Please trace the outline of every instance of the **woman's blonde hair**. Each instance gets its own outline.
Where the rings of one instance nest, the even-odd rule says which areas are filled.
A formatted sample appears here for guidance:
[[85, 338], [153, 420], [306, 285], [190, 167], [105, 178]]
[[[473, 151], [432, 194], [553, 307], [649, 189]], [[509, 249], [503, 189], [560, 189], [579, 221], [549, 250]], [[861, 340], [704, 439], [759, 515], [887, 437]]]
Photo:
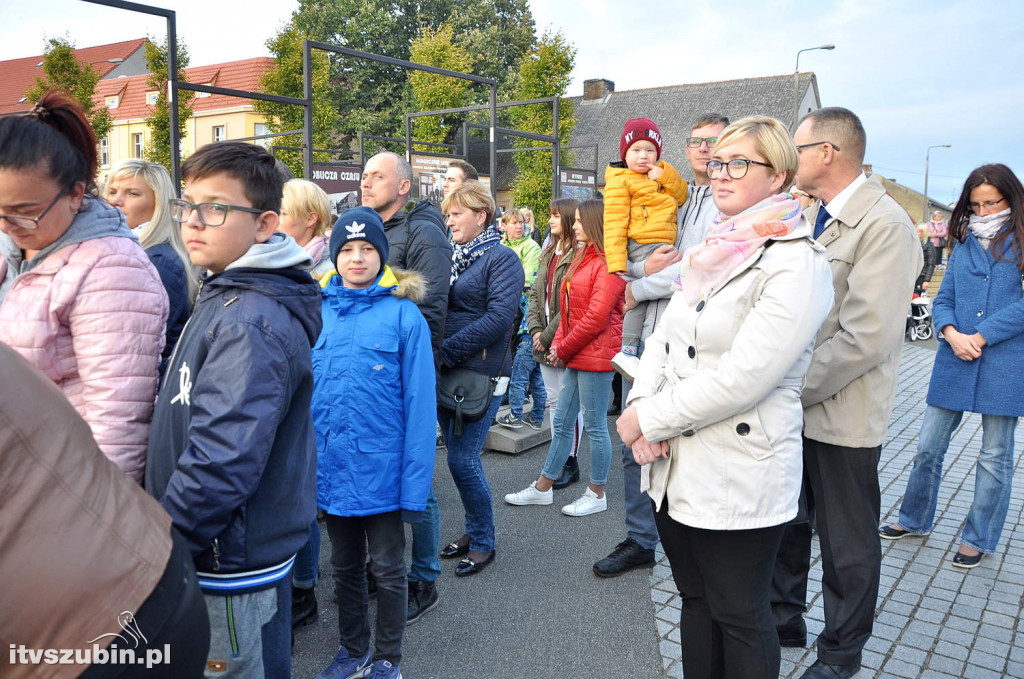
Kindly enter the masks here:
[[330, 200], [324, 190], [313, 182], [302, 179], [289, 179], [284, 185], [281, 209], [304, 221], [305, 216], [312, 214], [316, 215], [317, 221], [314, 227], [314, 237], [323, 236], [326, 229], [333, 221], [330, 209]]
[[794, 181], [799, 161], [798, 152], [787, 128], [775, 118], [754, 116], [741, 119], [726, 127], [719, 136], [715, 146], [716, 151], [739, 139], [749, 135], [753, 136], [757, 150], [777, 173], [786, 173], [782, 187], [789, 187]]
[[115, 166], [108, 174], [106, 180], [106, 185], [131, 177], [140, 177], [154, 193], [154, 211], [148, 222], [139, 235], [140, 245], [145, 250], [167, 242], [179, 257], [184, 265], [188, 286], [190, 300], [194, 301], [199, 288], [199, 271], [192, 263], [181, 237], [180, 228], [171, 218], [169, 201], [177, 197], [168, 171], [161, 165], [140, 159], [127, 159]]
[[527, 225], [522, 211], [516, 208], [512, 208], [504, 212], [501, 218], [501, 222], [503, 225], [511, 221], [515, 218], [527, 228]]
[[453, 207], [469, 210], [473, 212], [484, 212], [486, 216], [484, 228], [492, 223], [495, 210], [495, 203], [489, 191], [484, 184], [478, 181], [468, 181], [458, 187], [443, 200], [441, 207], [443, 213], [447, 215]]

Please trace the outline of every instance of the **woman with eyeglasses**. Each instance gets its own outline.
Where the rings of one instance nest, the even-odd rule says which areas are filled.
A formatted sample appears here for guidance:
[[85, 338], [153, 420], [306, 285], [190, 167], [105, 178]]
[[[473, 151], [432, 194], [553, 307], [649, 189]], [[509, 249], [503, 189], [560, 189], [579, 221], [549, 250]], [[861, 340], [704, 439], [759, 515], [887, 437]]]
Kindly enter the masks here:
[[949, 236], [959, 244], [951, 254], [943, 281], [933, 304], [933, 321], [942, 334], [932, 373], [917, 450], [897, 522], [879, 528], [880, 537], [888, 539], [927, 535], [934, 527], [944, 454], [966, 411], [981, 414], [982, 438], [975, 478], [974, 499], [951, 564], [962, 569], [973, 568], [998, 545], [1010, 502], [1014, 462], [1014, 436], [1018, 418], [1024, 414], [1024, 303], [1022, 286], [1024, 230], [1024, 187], [1007, 165], [991, 164], [977, 168], [969, 175], [950, 219]]
[[53, 92], [44, 95], [28, 115], [0, 117], [0, 241], [5, 242], [5, 265], [16, 274], [0, 295], [0, 340], [24, 356], [56, 384], [88, 423], [101, 450], [124, 472], [139, 482], [142, 478], [168, 312], [168, 298], [157, 273], [119, 211], [95, 195], [97, 148], [95, 137], [78, 105], [62, 94]]
[[802, 476], [802, 382], [810, 362], [815, 336], [833, 304], [833, 286], [824, 248], [813, 240], [811, 225], [803, 218], [800, 202], [783, 190], [792, 184], [798, 164], [797, 151], [785, 127], [773, 118], [751, 117], [732, 123], [719, 137], [707, 169], [718, 213], [704, 241], [684, 252], [675, 291], [662, 320], [647, 341], [627, 405], [616, 426], [642, 468], [642, 487], [654, 502], [658, 532], [683, 601], [681, 630], [686, 646], [682, 661], [687, 679], [719, 677], [777, 679], [780, 669], [780, 647], [769, 599], [774, 564], [785, 524], [796, 516]]

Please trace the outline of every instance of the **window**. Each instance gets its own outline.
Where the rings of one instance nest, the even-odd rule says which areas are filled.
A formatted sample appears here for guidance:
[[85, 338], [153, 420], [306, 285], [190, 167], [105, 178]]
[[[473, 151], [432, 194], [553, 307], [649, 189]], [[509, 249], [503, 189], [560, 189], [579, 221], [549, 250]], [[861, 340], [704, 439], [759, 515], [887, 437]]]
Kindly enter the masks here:
[[225, 125], [213, 126], [213, 142], [219, 142], [224, 141], [226, 137]]
[[147, 92], [146, 97], [146, 101], [147, 105], [152, 106], [156, 106], [158, 98], [158, 93], [154, 91], [155, 92]]
[[105, 167], [109, 165], [109, 137], [104, 137], [99, 140], [99, 155], [100, 165]]
[[117, 95], [112, 97], [106, 97], [106, 105], [108, 109], [114, 109], [118, 108], [118, 99]]
[[143, 156], [143, 150], [144, 142], [142, 133], [137, 133], [132, 135], [133, 145], [133, 157], [140, 160]]
[[[254, 136], [266, 135], [272, 133], [268, 125], [264, 123], [255, 123], [254, 128]], [[272, 143], [272, 138], [266, 138], [264, 139], [259, 139], [255, 140], [255, 143], [267, 149]]]

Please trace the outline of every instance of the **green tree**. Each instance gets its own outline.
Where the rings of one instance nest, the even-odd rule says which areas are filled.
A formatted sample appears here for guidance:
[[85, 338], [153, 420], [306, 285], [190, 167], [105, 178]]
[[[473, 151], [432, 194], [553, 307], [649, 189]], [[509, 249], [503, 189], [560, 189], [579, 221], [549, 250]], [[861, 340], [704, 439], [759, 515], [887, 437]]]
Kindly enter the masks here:
[[[260, 88], [265, 93], [302, 98], [304, 94], [302, 67], [304, 34], [294, 23], [290, 23], [266, 43], [276, 60], [275, 66], [261, 77]], [[335, 148], [338, 142], [339, 113], [331, 99], [330, 62], [327, 55], [321, 51], [314, 51], [312, 64], [313, 100], [313, 148]], [[304, 128], [304, 109], [300, 106], [253, 100], [254, 109], [266, 117], [268, 126], [272, 132], [282, 132]], [[304, 177], [302, 155], [300, 151], [280, 151], [275, 155], [289, 166], [295, 176]], [[301, 146], [302, 135], [274, 137], [276, 145]], [[338, 160], [334, 155], [321, 153], [313, 155], [316, 160]]]
[[[152, 112], [146, 119], [146, 124], [150, 131], [150, 141], [146, 150], [146, 158], [169, 169], [171, 165], [171, 140], [170, 109], [168, 101], [168, 48], [165, 40], [159, 44], [150, 39], [145, 46], [145, 57], [149, 74], [146, 81], [147, 89], [157, 90], [157, 102]], [[178, 90], [178, 135], [180, 140], [186, 133], [186, 123], [192, 115], [192, 102], [195, 96], [195, 92], [184, 90]], [[188, 49], [180, 39], [177, 46], [177, 80], [186, 81], [185, 70], [189, 62]]]
[[[409, 76], [416, 111], [427, 111], [461, 107], [467, 105], [472, 99], [471, 82], [464, 80], [415, 70]], [[472, 67], [472, 62], [465, 48], [454, 42], [454, 30], [451, 24], [446, 23], [436, 30], [426, 27], [411, 45], [411, 57], [414, 62], [454, 71], [465, 72]], [[413, 138], [421, 141], [442, 142], [450, 139], [456, 125], [462, 119], [444, 116], [430, 116], [413, 118]], [[428, 146], [417, 150], [429, 150]]]
[[79, 62], [74, 52], [76, 45], [67, 37], [48, 38], [43, 61], [43, 77], [36, 76], [35, 85], [24, 94], [33, 103], [38, 102], [47, 91], [54, 89], [62, 90], [80, 104], [98, 140], [107, 135], [112, 124], [112, 118], [105, 106], [97, 106], [93, 99], [99, 76], [91, 64]]
[[[577, 121], [571, 100], [562, 98], [571, 80], [576, 50], [561, 32], [546, 31], [528, 57], [523, 60], [512, 86], [515, 99], [520, 100], [559, 96], [559, 137], [562, 144], [567, 144]], [[537, 214], [545, 213], [552, 198], [551, 178], [553, 153], [532, 151], [513, 153], [519, 173], [511, 186], [515, 205], [527, 205]], [[553, 106], [548, 103], [510, 108], [508, 115], [514, 129], [539, 134], [552, 134]], [[538, 146], [538, 141], [517, 138], [513, 145], [519, 148]], [[572, 164], [570, 154], [562, 154], [562, 164]]]

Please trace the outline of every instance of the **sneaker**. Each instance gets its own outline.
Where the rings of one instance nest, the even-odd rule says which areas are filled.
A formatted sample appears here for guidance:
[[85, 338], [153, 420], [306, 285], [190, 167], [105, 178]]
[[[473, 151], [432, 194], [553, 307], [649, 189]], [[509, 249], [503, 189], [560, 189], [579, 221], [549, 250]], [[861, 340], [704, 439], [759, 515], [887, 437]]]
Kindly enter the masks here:
[[370, 675], [372, 662], [372, 655], [369, 651], [361, 658], [351, 658], [346, 649], [342, 646], [337, 653], [333, 661], [322, 671], [317, 675], [316, 679], [364, 679]]
[[632, 538], [628, 538], [617, 545], [609, 555], [594, 564], [593, 571], [597, 576], [608, 578], [617, 576], [634, 569], [643, 568], [652, 568], [656, 562], [654, 549], [646, 549]]
[[523, 425], [523, 419], [516, 417], [510, 412], [503, 416], [496, 419], [497, 423], [502, 426], [513, 429], [520, 429]]
[[388, 661], [384, 660], [380, 660], [372, 664], [370, 673], [362, 676], [368, 677], [368, 679], [402, 679], [400, 666], [394, 665]]
[[638, 371], [640, 360], [637, 356], [620, 352], [611, 359], [612, 367], [627, 380], [632, 383], [635, 375]]
[[551, 505], [553, 502], [553, 492], [549, 490], [545, 492], [539, 491], [536, 487], [536, 482], [533, 482], [526, 488], [515, 493], [506, 494], [504, 498], [506, 503], [519, 506], [532, 505]]
[[292, 591], [292, 629], [294, 629], [315, 623], [318, 618], [318, 604], [314, 588], [298, 588], [293, 586]]
[[577, 500], [561, 509], [562, 513], [571, 516], [584, 516], [605, 511], [607, 508], [607, 496], [599, 497], [588, 487], [584, 494]]
[[435, 582], [410, 581], [408, 583], [408, 598], [407, 625], [412, 624], [421, 618], [424, 614], [438, 605], [439, 599]]
[[525, 420], [526, 424], [534, 430], [539, 431], [543, 429], [544, 424], [544, 420], [536, 421], [532, 419]]

